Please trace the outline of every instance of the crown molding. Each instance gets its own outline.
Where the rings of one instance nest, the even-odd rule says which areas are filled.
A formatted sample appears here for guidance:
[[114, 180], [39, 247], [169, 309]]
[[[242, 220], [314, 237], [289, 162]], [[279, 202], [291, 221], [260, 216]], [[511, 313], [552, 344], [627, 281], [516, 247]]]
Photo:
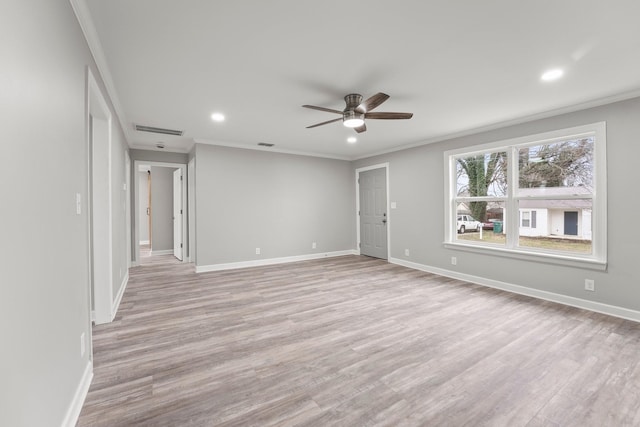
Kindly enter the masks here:
[[640, 89], [628, 91], [584, 102], [512, 119], [448, 134], [438, 136], [430, 138], [414, 143], [406, 144], [375, 152], [354, 157], [350, 160], [359, 160], [431, 144], [441, 142], [503, 128], [515, 125], [534, 121], [589, 109], [635, 98], [640, 97]]
[[349, 157], [327, 154], [294, 150], [283, 149], [272, 147], [255, 146], [221, 141], [213, 141], [205, 139], [196, 138], [193, 142], [202, 144], [227, 147], [233, 148], [244, 149], [266, 152], [295, 155], [311, 157], [315, 157], [331, 159], [349, 161], [353, 160]]
[[106, 58], [88, 7], [85, 0], [69, 0], [78, 21], [96, 65], [99, 74], [103, 82], [119, 123], [124, 133], [127, 144], [132, 140], [131, 129], [126, 124], [125, 115], [116, 90], [108, 65]]

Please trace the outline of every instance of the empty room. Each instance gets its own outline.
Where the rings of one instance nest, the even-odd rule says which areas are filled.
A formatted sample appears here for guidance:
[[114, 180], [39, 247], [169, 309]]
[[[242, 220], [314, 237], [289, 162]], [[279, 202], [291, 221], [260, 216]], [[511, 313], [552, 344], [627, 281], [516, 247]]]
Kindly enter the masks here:
[[242, 2], [143, 0], [7, 0], [0, 15], [3, 208], [0, 424], [6, 426], [640, 426], [640, 241], [635, 221], [640, 205], [635, 189], [640, 153], [640, 3], [631, 0], [550, 2], [332, 1], [316, 3], [288, 0]]

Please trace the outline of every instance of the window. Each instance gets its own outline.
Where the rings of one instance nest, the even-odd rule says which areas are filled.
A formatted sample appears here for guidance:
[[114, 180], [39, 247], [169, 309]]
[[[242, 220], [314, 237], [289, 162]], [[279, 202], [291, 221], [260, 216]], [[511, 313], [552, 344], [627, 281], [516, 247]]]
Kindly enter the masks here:
[[[595, 124], [493, 143], [445, 153], [447, 196], [445, 205], [446, 231], [445, 244], [468, 250], [492, 251], [527, 259], [542, 256], [560, 263], [581, 265], [585, 263], [594, 268], [606, 268], [606, 128], [603, 122]], [[461, 218], [472, 217], [476, 223], [461, 223]]]

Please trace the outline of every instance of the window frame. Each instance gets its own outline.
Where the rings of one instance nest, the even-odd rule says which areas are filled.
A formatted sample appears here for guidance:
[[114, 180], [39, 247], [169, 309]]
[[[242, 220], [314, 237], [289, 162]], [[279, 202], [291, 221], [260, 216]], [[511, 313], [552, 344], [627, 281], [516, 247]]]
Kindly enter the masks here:
[[[606, 155], [606, 122], [603, 121], [585, 125], [562, 129], [462, 148], [444, 151], [444, 195], [445, 233], [443, 245], [446, 248], [534, 261], [598, 270], [607, 270], [607, 228]], [[527, 146], [549, 144], [565, 140], [582, 138], [589, 136], [594, 136], [593, 157], [593, 192], [589, 195], [569, 195], [536, 197], [536, 199], [588, 199], [592, 201], [592, 234], [591, 238], [592, 250], [590, 254], [580, 254], [576, 252], [558, 252], [518, 246], [519, 228], [521, 224], [519, 201], [532, 198], [517, 195], [519, 174], [518, 150]], [[457, 196], [457, 157], [491, 153], [498, 151], [507, 151], [507, 192], [506, 196], [461, 197]], [[504, 245], [458, 239], [455, 218], [457, 214], [457, 203], [472, 201], [503, 202], [505, 207], [505, 216], [502, 222], [506, 232], [506, 241]]]

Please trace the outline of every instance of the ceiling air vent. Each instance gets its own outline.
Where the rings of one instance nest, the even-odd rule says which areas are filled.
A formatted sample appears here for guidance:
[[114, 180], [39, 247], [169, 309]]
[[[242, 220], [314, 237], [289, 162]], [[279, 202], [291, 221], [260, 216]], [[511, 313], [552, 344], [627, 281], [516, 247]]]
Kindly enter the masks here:
[[267, 143], [261, 142], [256, 145], [261, 146], [268, 147], [272, 147], [275, 145], [272, 143]]
[[182, 136], [184, 132], [184, 131], [168, 129], [140, 125], [136, 124], [134, 128], [138, 131], [154, 133], [162, 134], [167, 135]]

